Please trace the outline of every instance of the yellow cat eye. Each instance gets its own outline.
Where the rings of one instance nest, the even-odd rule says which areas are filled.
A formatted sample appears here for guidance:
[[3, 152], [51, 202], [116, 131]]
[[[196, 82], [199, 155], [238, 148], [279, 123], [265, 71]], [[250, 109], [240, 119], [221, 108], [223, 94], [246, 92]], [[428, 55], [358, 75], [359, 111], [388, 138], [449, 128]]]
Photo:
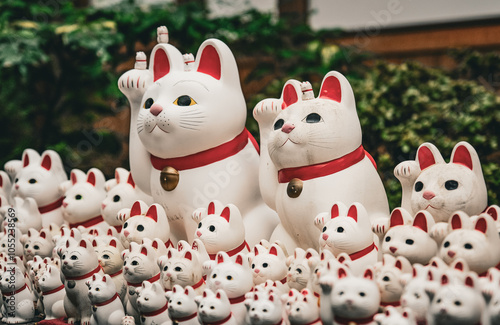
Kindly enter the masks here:
[[189, 96], [187, 95], [184, 95], [180, 96], [172, 103], [178, 106], [191, 106], [197, 104], [196, 101]]

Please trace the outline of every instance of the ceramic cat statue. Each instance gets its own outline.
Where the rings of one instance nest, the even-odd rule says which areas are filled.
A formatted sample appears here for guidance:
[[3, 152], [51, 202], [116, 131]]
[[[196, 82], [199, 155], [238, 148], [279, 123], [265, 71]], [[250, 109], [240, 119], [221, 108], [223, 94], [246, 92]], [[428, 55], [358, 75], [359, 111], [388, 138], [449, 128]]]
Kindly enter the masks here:
[[237, 321], [233, 315], [230, 302], [224, 290], [216, 290], [215, 293], [209, 289], [205, 289], [201, 296], [197, 296], [195, 300], [198, 305], [198, 318], [201, 324], [239, 325], [244, 323]]
[[417, 324], [414, 316], [412, 310], [408, 309], [401, 312], [393, 306], [389, 306], [384, 308], [384, 313], [380, 313], [375, 315], [374, 319], [378, 325], [413, 325]]
[[191, 286], [187, 286], [184, 288], [179, 285], [174, 285], [171, 291], [167, 292], [166, 295], [168, 299], [168, 314], [173, 323], [180, 325], [198, 325], [200, 324], [197, 317], [197, 313], [198, 307], [195, 301], [196, 296], [195, 292]]
[[320, 256], [314, 249], [309, 249], [306, 251], [300, 248], [296, 248], [293, 255], [287, 257], [286, 263], [288, 267], [287, 278], [287, 285], [291, 288], [301, 291], [307, 287], [311, 274], [320, 260]]
[[39, 232], [35, 229], [31, 228], [21, 239], [24, 245], [24, 257], [25, 261], [31, 261], [36, 254], [42, 258], [51, 257], [54, 246], [50, 232], [43, 229]]
[[199, 255], [194, 249], [187, 248], [178, 252], [175, 249], [171, 248], [166, 255], [160, 256], [157, 261], [161, 271], [161, 275], [160, 280], [165, 290], [171, 290], [176, 285], [180, 285], [183, 287], [190, 286], [197, 294], [201, 294], [205, 287], [205, 282], [203, 278], [203, 270]]
[[365, 152], [361, 143], [362, 135], [352, 88], [346, 78], [336, 71], [331, 71], [324, 77], [318, 98], [314, 98], [312, 88], [295, 80], [289, 80], [285, 85], [280, 99], [266, 99], [258, 103], [253, 110], [253, 115], [259, 124], [261, 147], [260, 172], [259, 177], [261, 192], [266, 203], [278, 213], [281, 223], [273, 233], [272, 240], [279, 239], [286, 245], [288, 251], [292, 251], [296, 246], [303, 248], [318, 248], [317, 238], [321, 234], [312, 222], [318, 214], [331, 209], [331, 202], [340, 201], [347, 205], [358, 202], [365, 207], [372, 222], [385, 224], [389, 215], [388, 203], [384, 188], [370, 155]]
[[87, 280], [88, 291], [88, 295], [92, 305], [92, 310], [91, 325], [112, 325], [119, 324], [125, 315], [124, 308], [114, 285], [114, 283], [108, 274], [102, 276], [98, 274], [94, 274], [91, 280]]
[[38, 285], [41, 289], [43, 300], [44, 312], [46, 316], [45, 319], [52, 319], [63, 318], [67, 316], [64, 307], [65, 286], [61, 280], [61, 275], [60, 270], [58, 267], [51, 265], [47, 265], [44, 272], [41, 275], [38, 281]]
[[143, 281], [142, 286], [137, 289], [137, 305], [141, 318], [141, 324], [148, 325], [168, 325], [172, 324], [168, 314], [168, 301], [162, 286], [157, 282]]
[[451, 155], [450, 162], [446, 163], [437, 148], [432, 143], [425, 143], [419, 146], [415, 160], [404, 161], [395, 167], [394, 173], [402, 185], [402, 198], [401, 207], [405, 209], [414, 215], [420, 210], [425, 210], [431, 213], [436, 222], [446, 222], [456, 210], [460, 210], [470, 215], [480, 214], [487, 206], [487, 191], [478, 154], [468, 142], [460, 142], [455, 145]]
[[248, 310], [247, 315], [251, 325], [274, 325], [283, 323], [282, 302], [276, 293], [272, 292], [267, 292], [258, 292], [254, 293], [252, 299], [245, 299], [245, 304]]
[[[199, 238], [203, 243], [212, 261], [219, 251], [225, 251], [229, 256], [233, 256], [241, 252], [244, 254], [250, 251], [249, 245], [245, 240], [245, 228], [242, 216], [238, 208], [232, 204], [223, 207], [222, 203], [213, 200], [208, 206], [208, 210], [202, 212], [198, 208], [193, 214], [193, 219], [199, 224], [195, 233], [195, 238]], [[216, 211], [222, 209], [221, 211]]]
[[317, 299], [310, 290], [305, 289], [300, 292], [298, 292], [294, 295], [287, 312], [289, 321], [291, 325], [321, 325], [322, 323], [319, 314], [318, 301]]
[[22, 168], [17, 171], [11, 191], [13, 197], [17, 196], [25, 199], [29, 197], [33, 198], [37, 203], [39, 212], [42, 216], [42, 227], [48, 227], [52, 222], [60, 226], [64, 221], [61, 209], [63, 197], [59, 192], [59, 184], [67, 180], [67, 176], [64, 170], [61, 159], [57, 152], [50, 150], [44, 151], [41, 156], [35, 151], [31, 149], [27, 149], [23, 152], [22, 161]]
[[7, 218], [9, 208], [14, 208], [15, 210], [16, 227], [25, 235], [29, 229], [33, 228], [39, 231], [42, 229], [42, 216], [39, 210], [36, 202], [33, 198], [29, 197], [25, 199], [18, 197], [14, 197], [12, 200], [13, 204], [11, 205], [6, 202], [6, 205], [2, 205], [0, 209], [0, 215], [2, 215], [5, 221]]
[[249, 255], [247, 256], [250, 262], [253, 275], [253, 279], [255, 286], [265, 282], [266, 280], [279, 281], [286, 286], [287, 279], [286, 275], [287, 275], [288, 268], [286, 264], [286, 255], [278, 244], [272, 244], [270, 248], [268, 249], [260, 245], [254, 245], [253, 256]]
[[154, 204], [153, 203], [152, 197], [146, 194], [137, 187], [130, 172], [120, 167], [115, 169], [115, 177], [113, 181], [106, 181], [106, 188], [107, 192], [106, 197], [101, 204], [101, 214], [106, 223], [116, 228], [119, 233], [122, 229], [123, 221], [118, 218], [118, 212], [122, 209], [131, 207], [136, 200], [144, 201], [148, 205]]
[[119, 88], [129, 101], [131, 108], [130, 142], [131, 172], [138, 188], [149, 194], [164, 207], [168, 217], [172, 234], [179, 240], [192, 241], [197, 225], [190, 217], [195, 209], [207, 206], [210, 201], [216, 199], [226, 204], [232, 203], [239, 208], [244, 220], [248, 244], [253, 245], [263, 238], [269, 238], [278, 221], [276, 214], [265, 205], [260, 196], [257, 181], [259, 156], [255, 141], [245, 128], [246, 114], [246, 104], [241, 89], [236, 61], [228, 46], [216, 39], [208, 39], [200, 46], [194, 64], [187, 66], [180, 51], [163, 40], [153, 49], [148, 70], [144, 54], [138, 54], [135, 68], [122, 75], [118, 82]]
[[62, 209], [65, 220], [69, 223], [70, 228], [76, 228], [81, 227], [85, 230], [94, 227], [99, 227], [104, 233], [108, 226], [100, 213], [101, 202], [105, 199], [106, 195], [105, 186], [105, 178], [102, 172], [96, 168], [92, 168], [86, 173], [86, 177], [82, 178], [77, 171], [73, 170], [70, 175], [71, 185], [66, 191]]
[[383, 258], [383, 264], [376, 272], [375, 279], [381, 294], [381, 307], [393, 306], [394, 307], [400, 307], [401, 304], [400, 299], [404, 289], [404, 287], [401, 279], [404, 273], [408, 273], [412, 271], [411, 263], [404, 257], [400, 256], [396, 258], [386, 253]]
[[314, 219], [314, 223], [321, 231], [319, 238], [319, 245], [322, 250], [330, 250], [336, 257], [341, 253], [347, 253], [351, 259], [350, 269], [356, 275], [361, 275], [366, 268], [376, 263], [379, 255], [377, 245], [374, 240], [378, 239], [373, 234], [371, 225], [367, 211], [361, 204], [356, 202], [348, 208], [339, 201], [331, 206], [330, 211], [321, 213]]
[[18, 266], [12, 265], [5, 268], [2, 274], [0, 284], [0, 288], [3, 298], [3, 310], [5, 314], [2, 322], [9, 324], [26, 323], [34, 321], [35, 313], [35, 307], [34, 302], [36, 299], [31, 287], [31, 283], [27, 284], [26, 281], [25, 275], [21, 269]]
[[1, 170], [0, 171], [0, 196], [5, 198], [6, 202], [4, 203], [10, 202], [11, 196], [10, 198], [11, 192], [11, 188], [12, 184], [11, 180], [9, 176], [5, 171]]

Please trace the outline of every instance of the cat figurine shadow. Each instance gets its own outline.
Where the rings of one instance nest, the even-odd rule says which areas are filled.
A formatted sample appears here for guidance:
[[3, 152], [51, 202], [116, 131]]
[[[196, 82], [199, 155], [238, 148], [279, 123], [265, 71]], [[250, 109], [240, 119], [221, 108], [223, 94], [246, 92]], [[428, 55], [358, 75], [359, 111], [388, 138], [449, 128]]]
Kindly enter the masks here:
[[92, 312], [91, 325], [112, 325], [119, 324], [125, 315], [124, 308], [114, 284], [109, 275], [106, 274], [102, 276], [98, 274], [94, 274], [91, 280], [87, 280], [88, 292], [88, 296], [92, 305]]
[[86, 173], [86, 177], [81, 177], [81, 171], [72, 170], [70, 176], [71, 184], [65, 192], [65, 196], [62, 209], [65, 220], [69, 223], [70, 228], [84, 227], [81, 229], [88, 230], [93, 227], [97, 227], [105, 233], [109, 225], [104, 221], [100, 212], [101, 202], [106, 198], [105, 183], [105, 178], [102, 172], [96, 168], [92, 168]]
[[278, 213], [281, 223], [272, 235], [271, 240], [280, 239], [290, 252], [296, 247], [317, 249], [319, 232], [312, 222], [318, 214], [328, 210], [332, 201], [339, 201], [349, 205], [357, 201], [365, 206], [372, 221], [378, 223], [385, 223], [390, 212], [384, 188], [370, 155], [363, 149], [360, 123], [357, 114], [353, 91], [347, 79], [340, 72], [330, 71], [323, 79], [319, 96], [315, 99], [310, 83], [290, 80], [285, 83], [280, 99], [266, 99], [258, 103], [253, 110], [253, 115], [259, 124], [261, 144], [261, 154], [259, 179], [261, 191], [265, 202]]
[[22, 162], [22, 167], [15, 174], [14, 181], [12, 185], [11, 192], [12, 197], [19, 197], [25, 199], [29, 197], [33, 198], [36, 202], [40, 213], [42, 217], [42, 226], [47, 227], [52, 223], [58, 225], [62, 225], [64, 220], [61, 208], [64, 197], [59, 192], [59, 185], [63, 182], [67, 181], [67, 176], [64, 170], [61, 159], [57, 152], [50, 150], [44, 151], [41, 156], [34, 149], [27, 149], [23, 151]]
[[276, 214], [264, 204], [260, 196], [257, 181], [259, 158], [256, 142], [245, 128], [247, 109], [241, 88], [236, 60], [227, 45], [216, 39], [209, 39], [201, 44], [191, 69], [185, 70], [186, 65], [180, 51], [172, 45], [163, 42], [156, 45], [152, 52], [148, 70], [146, 67], [146, 57], [139, 53], [135, 68], [122, 75], [118, 82], [119, 89], [128, 98], [131, 108], [130, 141], [131, 172], [138, 187], [164, 207], [169, 219], [172, 234], [178, 239], [192, 242], [197, 224], [190, 218], [195, 209], [206, 206], [215, 199], [236, 205], [240, 210], [244, 219], [247, 241], [252, 246], [263, 238], [269, 238], [278, 221]]
[[123, 221], [118, 218], [118, 212], [122, 209], [131, 207], [136, 200], [140, 200], [149, 205], [153, 204], [152, 198], [139, 189], [135, 184], [135, 183], [130, 172], [123, 168], [119, 167], [115, 169], [115, 178], [106, 182], [106, 197], [101, 204], [101, 214], [106, 223], [116, 228], [119, 233], [123, 225]]
[[419, 210], [425, 210], [431, 213], [437, 223], [447, 221], [455, 211], [460, 210], [470, 215], [480, 214], [487, 206], [487, 191], [478, 154], [469, 143], [462, 141], [454, 146], [449, 163], [445, 162], [438, 149], [432, 143], [424, 143], [418, 147], [415, 160], [404, 161], [396, 166], [393, 173], [402, 185], [402, 198], [401, 207], [407, 210], [411, 215], [415, 215]]

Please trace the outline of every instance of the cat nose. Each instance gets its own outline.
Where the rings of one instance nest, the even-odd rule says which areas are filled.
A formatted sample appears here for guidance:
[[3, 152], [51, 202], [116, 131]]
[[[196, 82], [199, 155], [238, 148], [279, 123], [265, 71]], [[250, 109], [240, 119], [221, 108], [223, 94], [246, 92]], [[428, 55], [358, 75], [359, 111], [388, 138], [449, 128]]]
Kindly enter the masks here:
[[282, 126], [281, 131], [288, 134], [295, 128], [294, 124], [288, 123], [286, 123]]
[[19, 188], [19, 184], [16, 184], [15, 187], [16, 190], [20, 189]]
[[451, 251], [448, 251], [447, 255], [452, 258], [457, 254], [455, 252], [450, 250]]
[[107, 207], [106, 206], [103, 202], [101, 205], [101, 209], [103, 210]]
[[65, 209], [68, 205], [69, 204], [65, 201], [63, 201], [63, 204], [62, 204]]
[[322, 239], [326, 241], [328, 238], [329, 237], [328, 234], [324, 234], [326, 233], [322, 234]]
[[154, 104], [150, 107], [150, 111], [154, 116], [158, 116], [162, 111], [163, 109], [161, 105], [154, 103], [156, 104]]
[[431, 191], [425, 191], [423, 194], [424, 199], [429, 200], [430, 200], [435, 197], [435, 194]]
[[392, 253], [395, 253], [397, 250], [397, 248], [392, 246], [389, 248]]
[[129, 236], [130, 232], [128, 230], [124, 230], [124, 236], [127, 237]]
[[201, 231], [197, 230], [199, 231], [196, 231], [196, 235], [197, 237], [201, 237], [202, 234]]
[[254, 272], [258, 274], [259, 272], [260, 274], [260, 269], [255, 269]]

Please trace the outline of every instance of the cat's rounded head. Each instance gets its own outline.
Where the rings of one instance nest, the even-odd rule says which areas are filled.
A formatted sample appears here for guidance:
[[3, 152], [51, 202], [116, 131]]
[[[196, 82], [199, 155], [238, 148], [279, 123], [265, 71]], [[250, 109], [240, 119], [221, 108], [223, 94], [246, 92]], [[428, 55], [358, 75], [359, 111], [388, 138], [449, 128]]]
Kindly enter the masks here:
[[[137, 192], [135, 188], [135, 182], [133, 181], [132, 174], [126, 170], [117, 168], [115, 171], [115, 175], [116, 185], [107, 189], [106, 197], [101, 203], [101, 214], [106, 222], [110, 225], [115, 226], [122, 226], [122, 221], [117, 218], [117, 214], [121, 209], [130, 207], [137, 199]], [[105, 183], [108, 184], [109, 181]]]
[[356, 110], [355, 101], [352, 89], [347, 79], [340, 72], [332, 71], [324, 76], [318, 98], [302, 100], [303, 93], [300, 82], [296, 80], [289, 80], [284, 86], [281, 97], [281, 110], [273, 123], [273, 130], [268, 137], [268, 146], [270, 157], [278, 169], [311, 165], [329, 161], [343, 156], [357, 149], [361, 144], [361, 129]]
[[231, 305], [225, 291], [223, 290], [217, 290], [214, 292], [209, 289], [204, 289], [202, 296], [197, 297], [196, 301], [198, 305], [198, 316], [200, 320], [204, 323], [213, 323], [224, 319], [231, 314]]
[[133, 242], [141, 244], [144, 238], [158, 238], [165, 242], [169, 241], [170, 235], [170, 230], [165, 211], [161, 205], [157, 204], [153, 204], [148, 207], [143, 201], [137, 200], [132, 206], [130, 213], [130, 217], [124, 223], [120, 235], [121, 241], [130, 243]]

